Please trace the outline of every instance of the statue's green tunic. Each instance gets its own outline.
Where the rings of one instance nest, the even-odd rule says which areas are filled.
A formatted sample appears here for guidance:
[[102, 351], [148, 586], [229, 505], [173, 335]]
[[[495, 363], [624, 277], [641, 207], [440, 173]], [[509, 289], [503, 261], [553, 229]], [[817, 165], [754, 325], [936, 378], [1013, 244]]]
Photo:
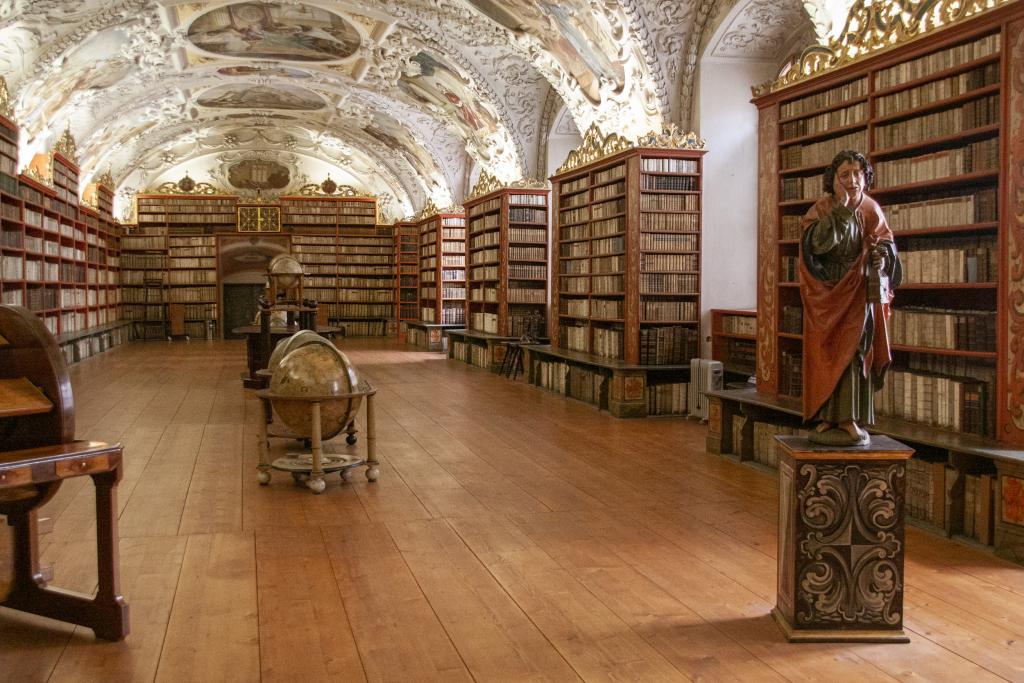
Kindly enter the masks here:
[[[852, 269], [858, 269], [862, 287], [866, 288], [867, 251], [872, 240], [885, 250], [885, 270], [893, 286], [898, 285], [901, 276], [898, 258], [885, 219], [876, 203], [865, 195], [860, 204], [852, 210], [828, 197], [824, 198], [815, 205], [805, 218], [805, 228], [802, 242], [803, 264], [806, 275], [831, 286], [846, 278]], [[851, 420], [862, 425], [874, 423], [874, 392], [881, 387], [882, 375], [869, 367], [871, 350], [875, 341], [877, 305], [865, 302], [848, 313], [845, 324], [858, 325], [859, 338], [845, 367], [841, 372], [827, 400], [808, 418], [837, 424]], [[807, 316], [816, 313], [805, 309], [805, 327]], [[808, 381], [810, 373], [805, 372], [804, 382]], [[882, 235], [890, 239], [877, 240]]]

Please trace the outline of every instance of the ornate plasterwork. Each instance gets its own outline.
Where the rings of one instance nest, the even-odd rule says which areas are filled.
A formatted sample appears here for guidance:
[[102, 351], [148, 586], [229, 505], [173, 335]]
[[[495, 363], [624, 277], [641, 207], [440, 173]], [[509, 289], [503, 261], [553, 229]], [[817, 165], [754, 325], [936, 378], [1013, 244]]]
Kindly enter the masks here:
[[788, 42], [791, 35], [808, 21], [806, 14], [800, 2], [796, 0], [752, 0], [742, 5], [741, 9], [728, 18], [728, 25], [720, 27], [716, 32], [718, 39], [706, 50], [705, 55], [718, 59], [747, 59], [773, 62], [777, 63], [784, 55], [780, 54]]
[[805, 49], [801, 55], [785, 65], [777, 78], [752, 89], [755, 97], [777, 91], [859, 60], [883, 50], [890, 49], [960, 22], [1014, 0], [858, 0], [852, 7], [838, 38], [825, 45], [816, 45]]
[[329, 178], [319, 184], [315, 183], [307, 184], [300, 188], [298, 194], [302, 196], [319, 197], [367, 197], [372, 198], [377, 195], [359, 190], [350, 185], [338, 185]]
[[218, 188], [208, 183], [195, 181], [187, 174], [175, 182], [164, 182], [154, 189], [147, 190], [142, 193], [147, 194], [162, 194], [173, 195], [177, 194], [192, 195], [224, 195], [233, 193]]
[[14, 115], [14, 110], [10, 98], [5, 78], [0, 74], [0, 116], [3, 116], [9, 119], [13, 119]]
[[660, 133], [650, 132], [638, 139], [636, 146], [641, 147], [695, 150], [706, 150], [706, 140], [700, 137], [693, 131], [685, 132], [677, 128], [676, 124], [670, 124]]

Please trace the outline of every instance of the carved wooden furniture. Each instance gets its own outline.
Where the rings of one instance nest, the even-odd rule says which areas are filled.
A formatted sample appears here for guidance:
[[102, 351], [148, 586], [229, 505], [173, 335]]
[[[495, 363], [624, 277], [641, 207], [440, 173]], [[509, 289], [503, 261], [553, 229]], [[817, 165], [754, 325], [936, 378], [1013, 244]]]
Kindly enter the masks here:
[[[357, 391], [348, 394], [316, 396], [312, 395], [300, 396], [277, 394], [268, 389], [255, 392], [263, 407], [263, 417], [260, 421], [258, 479], [261, 485], [269, 485], [272, 469], [291, 472], [296, 482], [303, 482], [317, 495], [325, 489], [324, 475], [338, 470], [344, 480], [349, 481], [353, 467], [366, 465], [366, 478], [372, 482], [377, 481], [379, 474], [379, 462], [376, 457], [374, 396], [377, 390], [366, 382], [360, 382]], [[324, 454], [321, 433], [321, 410], [326, 404], [344, 402], [362, 398], [365, 405], [366, 415], [366, 440], [367, 456], [365, 460], [346, 455]], [[300, 401], [309, 405], [312, 434], [300, 434], [293, 431], [280, 420], [275, 420], [272, 405], [273, 400]], [[310, 454], [289, 455], [270, 462], [270, 437], [296, 440], [310, 440]], [[350, 445], [355, 443], [355, 418], [346, 426], [347, 440]]]
[[773, 615], [789, 642], [910, 642], [903, 629], [904, 553], [904, 509], [907, 462], [914, 450], [890, 438], [876, 435], [867, 447], [836, 448], [811, 443], [804, 437], [776, 436], [782, 450], [779, 467], [778, 591]]
[[[279, 341], [292, 335], [304, 328], [294, 325], [289, 327], [269, 325], [269, 315], [261, 319], [261, 326], [246, 326], [235, 328], [231, 331], [236, 334], [244, 334], [246, 338], [247, 362], [247, 373], [242, 376], [244, 388], [262, 388], [266, 386], [266, 378], [259, 375], [258, 371], [266, 368], [271, 352]], [[340, 327], [324, 325], [315, 325], [314, 329], [318, 334], [330, 338], [342, 331]], [[263, 319], [268, 321], [264, 331]]]
[[[122, 448], [118, 445], [74, 440], [74, 418], [73, 399], [64, 359], [42, 322], [27, 309], [0, 305], [0, 441], [6, 450], [0, 453], [0, 511], [14, 529], [13, 581], [3, 606], [89, 627], [101, 638], [119, 641], [129, 633], [128, 607], [119, 591], [116, 488], [122, 474]], [[64, 478], [89, 475], [96, 486], [98, 591], [93, 598], [47, 587], [40, 573], [38, 553], [37, 509], [56, 494]]]

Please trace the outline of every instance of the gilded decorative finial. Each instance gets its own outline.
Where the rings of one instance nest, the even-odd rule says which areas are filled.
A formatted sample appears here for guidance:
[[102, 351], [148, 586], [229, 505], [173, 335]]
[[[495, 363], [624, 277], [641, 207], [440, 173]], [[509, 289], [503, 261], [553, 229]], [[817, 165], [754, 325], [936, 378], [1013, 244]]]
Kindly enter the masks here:
[[438, 215], [441, 212], [432, 199], [428, 198], [428, 199], [420, 211], [415, 214], [412, 218], [413, 221], [419, 221], [429, 217]]
[[884, 50], [891, 49], [946, 28], [1013, 1], [1007, 0], [856, 0], [850, 9], [841, 32], [826, 45], [812, 45], [784, 65], [776, 78], [751, 88], [754, 97], [760, 97], [858, 61]]
[[70, 130], [70, 122], [68, 122], [64, 131], [58, 139], [54, 147], [54, 151], [61, 154], [64, 158], [76, 164], [78, 163], [77, 154], [77, 144]]
[[95, 182], [99, 185], [101, 185], [112, 191], [115, 189], [115, 182], [112, 176], [112, 170], [110, 166], [108, 166], [107, 170], [97, 177]]
[[474, 187], [466, 198], [466, 200], [470, 200], [478, 198], [504, 188], [504, 185], [487, 171], [483, 169]]
[[565, 162], [557, 169], [556, 173], [563, 173], [588, 164], [607, 156], [633, 148], [634, 144], [617, 133], [611, 133], [605, 137], [596, 124], [592, 124], [584, 134], [582, 143], [577, 149], [570, 152]]
[[334, 181], [328, 175], [326, 179], [319, 184], [313, 183], [302, 186], [299, 190], [299, 195], [312, 197], [321, 196], [356, 198], [362, 197], [375, 199], [376, 195], [358, 189], [350, 185], [345, 184], [339, 185]]
[[0, 75], [0, 115], [13, 120], [14, 111], [6, 81], [4, 77]]
[[635, 146], [639, 147], [690, 150], [704, 150], [706, 146], [706, 140], [697, 136], [695, 132], [684, 132], [676, 127], [676, 123], [670, 123], [663, 127], [662, 133], [652, 131], [639, 138]]

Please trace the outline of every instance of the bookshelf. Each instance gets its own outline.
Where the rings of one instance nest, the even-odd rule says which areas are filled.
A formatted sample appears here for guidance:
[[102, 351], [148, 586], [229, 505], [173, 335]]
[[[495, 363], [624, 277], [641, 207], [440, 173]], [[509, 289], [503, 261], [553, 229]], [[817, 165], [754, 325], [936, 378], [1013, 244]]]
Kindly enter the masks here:
[[[908, 471], [908, 510], [925, 523], [996, 546], [998, 552], [1024, 562], [1024, 517], [1007, 508], [1006, 492], [1023, 485], [1024, 387], [1019, 350], [1024, 314], [1011, 303], [1024, 295], [1019, 254], [1024, 246], [1024, 227], [1013, 209], [1024, 151], [1018, 140], [1024, 129], [1024, 99], [1020, 85], [1024, 62], [1016, 44], [1024, 26], [1024, 10], [1008, 2], [970, 18], [964, 15], [940, 29], [910, 30], [895, 47], [880, 51], [860, 50], [866, 57], [810, 77], [785, 76], [754, 98], [759, 111], [759, 192], [757, 389], [760, 396], [797, 405], [801, 390], [802, 316], [796, 270], [799, 256], [800, 218], [821, 194], [820, 177], [835, 151], [851, 147], [865, 152], [876, 168], [874, 196], [887, 214], [905, 270], [904, 285], [897, 290], [890, 330], [895, 360], [883, 389], [876, 397], [877, 430], [921, 446]], [[850, 13], [868, 13], [868, 5], [856, 3]]]
[[408, 221], [399, 221], [394, 226], [395, 261], [396, 267], [396, 317], [399, 335], [405, 335], [407, 322], [419, 320], [419, 229], [415, 223]]
[[462, 212], [434, 212], [418, 221], [420, 240], [420, 323], [461, 326], [465, 324], [466, 278], [466, 260], [465, 243], [466, 239], [465, 216]]
[[221, 194], [217, 195], [161, 194], [141, 194], [136, 196], [136, 217], [139, 228], [166, 228], [170, 234], [208, 234], [222, 232], [236, 232], [236, 207], [238, 200], [236, 196]]
[[120, 318], [120, 291], [118, 287], [120, 226], [111, 216], [112, 182], [91, 184], [86, 190], [90, 205], [79, 202], [79, 170], [75, 160], [74, 140], [66, 130], [53, 152], [37, 154], [23, 174], [17, 174], [19, 129], [11, 119], [0, 115], [0, 289], [2, 303], [26, 307], [41, 318], [48, 330], [54, 335], [68, 362], [75, 362], [127, 340]]
[[281, 198], [282, 228], [292, 234], [292, 249], [308, 274], [306, 294], [326, 306], [329, 320], [322, 323], [341, 326], [347, 336], [382, 336], [390, 333], [396, 313], [395, 308], [396, 283], [394, 234], [390, 226], [377, 225], [376, 199], [372, 197], [290, 196]]
[[[218, 305], [216, 237], [212, 235], [169, 235], [167, 239], [168, 299], [169, 306], [180, 305], [180, 317], [182, 326], [180, 331], [172, 329], [171, 334], [183, 334], [192, 338], [204, 338], [209, 335], [217, 336]], [[170, 315], [172, 321], [177, 316]]]
[[131, 321], [135, 338], [144, 340], [165, 339], [169, 336], [169, 323], [168, 307], [169, 299], [168, 278], [168, 227], [150, 225], [146, 227], [140, 226], [125, 233], [121, 240], [121, 281], [124, 319]]
[[467, 284], [466, 327], [471, 331], [518, 339], [539, 319], [541, 334], [546, 329], [548, 262], [548, 191], [544, 189], [506, 188], [483, 192], [492, 179], [485, 173], [477, 189], [478, 196], [465, 202], [468, 223], [467, 248]]
[[[615, 134], [603, 136], [595, 126], [585, 133], [583, 143], [552, 178], [554, 240], [551, 345], [527, 348], [526, 359], [539, 366], [525, 368], [528, 380], [606, 408], [619, 418], [660, 413], [658, 406], [672, 401], [658, 401], [656, 385], [678, 385], [661, 389], [662, 394], [678, 393], [688, 381], [688, 365], [699, 349], [700, 280], [701, 172], [704, 142], [691, 133], [684, 135], [672, 128], [645, 136], [634, 144]], [[550, 364], [553, 375], [542, 365]]]
[[756, 362], [756, 310], [711, 309], [710, 313], [711, 325], [711, 358], [723, 362], [723, 368], [727, 375], [743, 381], [755, 374]]

